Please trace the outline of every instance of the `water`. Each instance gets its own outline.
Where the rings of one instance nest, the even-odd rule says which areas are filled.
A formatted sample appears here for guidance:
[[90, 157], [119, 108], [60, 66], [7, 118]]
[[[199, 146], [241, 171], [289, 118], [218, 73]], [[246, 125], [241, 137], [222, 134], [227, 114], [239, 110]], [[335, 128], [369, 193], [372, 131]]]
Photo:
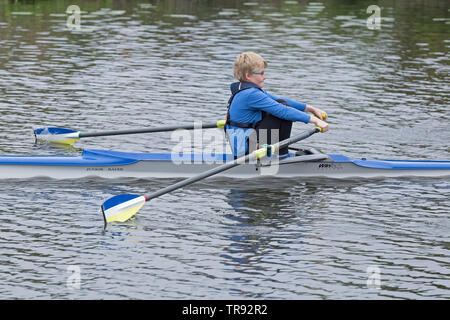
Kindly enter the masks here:
[[[381, 30], [368, 30], [366, 10], [371, 1], [327, 1], [310, 3], [303, 1], [260, 1], [258, 5], [236, 1], [195, 2], [79, 1], [81, 29], [68, 30], [66, 9], [72, 4], [65, 1], [16, 3], [0, 0], [0, 153], [5, 154], [79, 154], [82, 148], [113, 149], [134, 152], [169, 152], [174, 145], [169, 133], [85, 139], [66, 149], [34, 144], [32, 128], [58, 126], [90, 131], [176, 124], [188, 120], [215, 121], [224, 117], [235, 55], [247, 49], [261, 53], [268, 62], [266, 90], [323, 108], [330, 115], [330, 132], [308, 138], [308, 145], [330, 153], [343, 153], [353, 158], [450, 159], [449, 101], [450, 95], [449, 37], [450, 9], [448, 1], [384, 1], [381, 10]], [[110, 196], [122, 193], [148, 194], [179, 180], [114, 180], [92, 179], [61, 181], [45, 179], [0, 181], [0, 298], [5, 299], [443, 299], [449, 299], [449, 231], [450, 183], [449, 178], [353, 180], [335, 181], [316, 179], [277, 179], [265, 178], [250, 181], [216, 178], [200, 182], [147, 203], [134, 220], [124, 224], [112, 224], [104, 231], [99, 205]], [[294, 133], [302, 131], [302, 124], [294, 124]]]

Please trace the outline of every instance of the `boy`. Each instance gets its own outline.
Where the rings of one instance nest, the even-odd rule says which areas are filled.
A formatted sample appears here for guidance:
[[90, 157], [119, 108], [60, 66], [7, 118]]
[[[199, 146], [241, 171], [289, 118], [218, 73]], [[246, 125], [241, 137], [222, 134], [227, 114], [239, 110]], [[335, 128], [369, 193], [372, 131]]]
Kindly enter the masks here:
[[[268, 134], [267, 141], [268, 144], [274, 143], [278, 141], [271, 141], [272, 134], [270, 130], [275, 130], [279, 135], [279, 142], [290, 137], [291, 129], [293, 121], [300, 121], [306, 123], [313, 123], [317, 126], [322, 128], [322, 133], [329, 130], [328, 124], [323, 120], [327, 119], [327, 114], [318, 108], [286, 98], [278, 97], [263, 90], [264, 80], [266, 79], [264, 71], [268, 64], [260, 55], [252, 52], [245, 52], [237, 56], [234, 65], [234, 76], [240, 81], [231, 84], [230, 88], [232, 93], [228, 103], [227, 122], [225, 128], [234, 156], [239, 157], [250, 152], [249, 137], [256, 132], [257, 140], [260, 141], [260, 133], [265, 131], [259, 129], [266, 129]], [[279, 150], [279, 156], [288, 155], [288, 146]], [[316, 117], [312, 117], [304, 112], [312, 112]]]

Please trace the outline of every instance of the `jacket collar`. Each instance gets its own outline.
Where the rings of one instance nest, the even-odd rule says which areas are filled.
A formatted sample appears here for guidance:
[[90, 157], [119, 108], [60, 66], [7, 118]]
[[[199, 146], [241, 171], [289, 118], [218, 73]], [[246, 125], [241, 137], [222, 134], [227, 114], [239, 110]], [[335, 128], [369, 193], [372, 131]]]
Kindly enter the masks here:
[[250, 88], [256, 88], [261, 90], [261, 88], [257, 85], [251, 82], [235, 82], [230, 85], [230, 88], [231, 92], [234, 96], [234, 94], [242, 90], [244, 90]]

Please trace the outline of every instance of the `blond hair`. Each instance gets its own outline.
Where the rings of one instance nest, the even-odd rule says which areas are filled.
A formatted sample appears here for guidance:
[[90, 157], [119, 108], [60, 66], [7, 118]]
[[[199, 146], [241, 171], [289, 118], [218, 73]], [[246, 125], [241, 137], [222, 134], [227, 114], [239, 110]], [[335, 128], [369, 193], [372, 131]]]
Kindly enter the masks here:
[[238, 55], [234, 63], [234, 70], [233, 68], [234, 76], [240, 81], [246, 81], [246, 74], [259, 71], [259, 69], [267, 67], [267, 63], [260, 55], [253, 52], [245, 52]]

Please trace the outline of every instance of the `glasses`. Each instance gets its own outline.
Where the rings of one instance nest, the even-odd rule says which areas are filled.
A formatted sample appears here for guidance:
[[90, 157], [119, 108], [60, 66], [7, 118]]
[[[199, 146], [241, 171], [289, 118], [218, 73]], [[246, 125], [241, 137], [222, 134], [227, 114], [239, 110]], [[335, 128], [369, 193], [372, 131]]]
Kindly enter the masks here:
[[265, 72], [264, 71], [262, 72], [252, 72], [252, 74], [259, 75], [264, 75]]

